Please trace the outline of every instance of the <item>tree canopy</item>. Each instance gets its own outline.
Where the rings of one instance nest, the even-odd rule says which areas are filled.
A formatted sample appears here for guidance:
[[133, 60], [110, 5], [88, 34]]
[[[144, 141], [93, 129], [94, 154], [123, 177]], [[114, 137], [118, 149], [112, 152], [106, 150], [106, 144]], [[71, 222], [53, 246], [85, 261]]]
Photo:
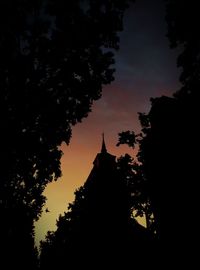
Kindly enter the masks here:
[[84, 1], [69, 1], [66, 6], [66, 1], [10, 1], [1, 1], [1, 23], [0, 54], [1, 62], [0, 66], [1, 108], [1, 137], [3, 142], [1, 151], [2, 177], [5, 186], [14, 181], [13, 186], [23, 190], [24, 188], [33, 189], [28, 195], [26, 191], [27, 201], [33, 206], [35, 200], [31, 197], [36, 190], [39, 195], [46, 184], [53, 179], [57, 179], [60, 175], [60, 163], [61, 152], [57, 147], [64, 141], [68, 144], [71, 136], [71, 127], [85, 117], [91, 109], [92, 102], [101, 96], [102, 85], [109, 83], [113, 80], [113, 67], [114, 61], [112, 49], [118, 49], [120, 43], [116, 32], [122, 30], [122, 24], [123, 12], [127, 5], [127, 1]]
[[[126, 131], [120, 133], [120, 138], [119, 143], [127, 143], [132, 147], [131, 143], [134, 138], [139, 145], [138, 159], [141, 163], [142, 172], [147, 182], [147, 189], [150, 200], [150, 206], [155, 218], [155, 226], [157, 235], [159, 242], [159, 255], [163, 260], [168, 260], [169, 267], [187, 263], [194, 266], [197, 261], [196, 251], [194, 247], [194, 242], [199, 236], [199, 229], [194, 220], [198, 211], [198, 182], [196, 176], [198, 173], [198, 166], [196, 154], [199, 147], [199, 134], [198, 130], [199, 112], [199, 87], [200, 61], [199, 57], [200, 49], [200, 38], [198, 34], [199, 20], [197, 1], [166, 0], [166, 20], [168, 27], [168, 37], [172, 48], [177, 48], [179, 53], [177, 60], [177, 65], [181, 70], [180, 81], [182, 85], [172, 97], [163, 96], [151, 99], [151, 108], [148, 114], [140, 114], [139, 116], [142, 128], [142, 134], [138, 137], [134, 135], [134, 132]], [[143, 187], [141, 192], [144, 193]]]
[[169, 39], [171, 48], [178, 48], [180, 52], [177, 61], [177, 66], [183, 69], [182, 70], [180, 80], [183, 85], [182, 89], [176, 94], [183, 96], [190, 96], [197, 97], [198, 95], [200, 84], [199, 76], [200, 70], [200, 63], [199, 59], [200, 47], [200, 38], [198, 34], [200, 21], [199, 14], [198, 2], [194, 0], [190, 1], [186, 0], [183, 1], [179, 0], [166, 0], [166, 6], [167, 8], [166, 19], [168, 26], [168, 31], [167, 35]]
[[[123, 30], [123, 15], [129, 1], [110, 1], [76, 0], [72, 1], [56, 0], [5, 0], [0, 2], [0, 111], [1, 133], [1, 153], [0, 158], [1, 170], [0, 193], [0, 207], [2, 215], [1, 232], [3, 239], [8, 243], [8, 239], [13, 239], [14, 235], [22, 235], [24, 226], [29, 228], [29, 235], [33, 234], [33, 220], [37, 220], [41, 212], [45, 199], [42, 194], [46, 185], [61, 176], [60, 161], [62, 153], [59, 147], [63, 141], [69, 144], [72, 126], [81, 121], [90, 112], [93, 101], [101, 97], [102, 86], [114, 80], [114, 50], [119, 49], [119, 41], [118, 32]], [[18, 242], [19, 238], [10, 241]], [[21, 216], [21, 221], [16, 217]]]

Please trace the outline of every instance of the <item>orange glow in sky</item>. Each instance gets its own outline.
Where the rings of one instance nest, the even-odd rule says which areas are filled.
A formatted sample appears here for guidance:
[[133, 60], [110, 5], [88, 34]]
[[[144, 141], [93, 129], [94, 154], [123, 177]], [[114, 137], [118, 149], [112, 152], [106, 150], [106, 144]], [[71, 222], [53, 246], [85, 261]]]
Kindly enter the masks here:
[[72, 138], [69, 146], [62, 145], [63, 154], [62, 161], [62, 177], [56, 182], [49, 184], [45, 190], [45, 194], [48, 199], [44, 209], [48, 208], [50, 212], [43, 212], [42, 216], [36, 224], [36, 243], [38, 247], [39, 240], [44, 239], [47, 230], [56, 230], [55, 225], [59, 215], [66, 211], [68, 203], [72, 202], [74, 198], [74, 191], [85, 182], [93, 166], [93, 162], [97, 154], [101, 148], [101, 134], [104, 132], [108, 152], [118, 157], [123, 154], [128, 153], [133, 156], [136, 155], [134, 151], [126, 146], [116, 147], [119, 132], [133, 129], [136, 133], [140, 131], [140, 127], [137, 112], [148, 112], [150, 108], [149, 97], [157, 97], [163, 95], [170, 95], [179, 89], [178, 79], [179, 73], [176, 67], [176, 58], [177, 52], [169, 50], [169, 43], [166, 37], [165, 9], [163, 0], [155, 0], [151, 1], [141, 0], [134, 3], [125, 14], [124, 30], [120, 35], [120, 50], [116, 54], [116, 67], [115, 82], [103, 88], [102, 98], [94, 103], [92, 111], [87, 118], [73, 128]]
[[[100, 152], [102, 140], [102, 136], [101, 135], [104, 130], [105, 134], [105, 138], [108, 151], [113, 154], [119, 157], [122, 154], [128, 152], [132, 155], [134, 155], [134, 150], [130, 149], [126, 146], [116, 147], [117, 139], [117, 134], [121, 131], [119, 128], [116, 130], [110, 130], [111, 127], [103, 124], [107, 122], [107, 116], [105, 115], [103, 120], [101, 113], [99, 116], [102, 118], [94, 122], [92, 115], [96, 113], [97, 119], [99, 106], [102, 106], [101, 101], [97, 101], [92, 112], [88, 118], [83, 121], [83, 123], [79, 124], [73, 128], [73, 133], [70, 145], [68, 146], [64, 144], [61, 146], [64, 153], [61, 163], [62, 173], [62, 177], [56, 182], [49, 184], [44, 193], [48, 199], [41, 218], [36, 224], [36, 245], [39, 246], [39, 241], [44, 238], [47, 231], [56, 229], [56, 221], [59, 215], [67, 211], [67, 205], [74, 200], [74, 190], [84, 184], [93, 166], [93, 162], [98, 152]], [[44, 211], [48, 207], [49, 212]], [[100, 125], [99, 121], [102, 122]]]
[[[100, 152], [102, 140], [101, 132], [105, 132], [105, 139], [108, 152], [118, 157], [128, 152], [131, 156], [136, 156], [136, 151], [124, 145], [117, 147], [118, 133], [124, 130], [133, 130], [139, 133], [139, 122], [137, 116], [137, 111], [142, 111], [143, 107], [139, 108], [139, 104], [134, 106], [133, 105], [129, 106], [130, 100], [130, 95], [123, 94], [123, 91], [114, 87], [115, 83], [103, 91], [103, 97], [94, 104], [92, 113], [89, 114], [88, 118], [84, 119], [83, 122], [77, 125], [73, 129], [72, 138], [69, 146], [63, 144], [61, 148], [64, 153], [61, 162], [62, 176], [59, 180], [48, 185], [44, 193], [48, 199], [41, 218], [36, 224], [36, 245], [39, 246], [39, 241], [44, 239], [47, 230], [56, 230], [56, 221], [60, 215], [67, 211], [68, 204], [74, 200], [74, 191], [84, 184], [93, 166], [93, 162], [98, 152]], [[50, 212], [44, 211], [47, 207]], [[144, 220], [140, 221], [144, 224]]]

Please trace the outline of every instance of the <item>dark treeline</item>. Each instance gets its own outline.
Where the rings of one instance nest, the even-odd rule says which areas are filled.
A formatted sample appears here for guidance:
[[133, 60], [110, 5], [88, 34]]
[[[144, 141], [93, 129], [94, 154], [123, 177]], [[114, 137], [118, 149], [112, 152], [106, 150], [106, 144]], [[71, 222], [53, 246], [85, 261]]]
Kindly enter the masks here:
[[[104, 144], [102, 150], [95, 159], [94, 168], [84, 186], [76, 191], [75, 200], [64, 215], [59, 218], [56, 231], [48, 233], [45, 241], [41, 243], [40, 263], [34, 243], [34, 221], [40, 217], [45, 200], [43, 192], [48, 183], [59, 178], [61, 174], [60, 165], [61, 152], [58, 148], [63, 141], [69, 144], [72, 126], [81, 121], [90, 112], [93, 101], [101, 97], [102, 85], [110, 83], [113, 79], [114, 50], [119, 48], [118, 32], [123, 30], [123, 15], [129, 1], [89, 0], [85, 1], [43, 0], [38, 1], [2, 0], [0, 4], [0, 84], [1, 150], [0, 212], [1, 216], [0, 229], [1, 254], [0, 259], [1, 269], [49, 269], [65, 267], [73, 270], [80, 266], [95, 269], [99, 267], [104, 269], [109, 265], [111, 269], [122, 265], [121, 269], [155, 267], [171, 269], [177, 264], [188, 262], [191, 270], [196, 258], [195, 249], [198, 243], [198, 189], [197, 185], [198, 125], [198, 90], [200, 86], [200, 48], [198, 2], [194, 0], [166, 0], [166, 17], [170, 47], [179, 47], [181, 52], [176, 63], [182, 70], [180, 80], [182, 87], [171, 97], [164, 96], [153, 99], [149, 114], [139, 114], [142, 130], [138, 135], [129, 131], [120, 133], [118, 145], [125, 143], [132, 147], [139, 144], [138, 163], [127, 155], [120, 158], [116, 164], [112, 155], [108, 154]], [[147, 228], [144, 228], [136, 222], [136, 216], [145, 216]]]
[[41, 213], [45, 200], [43, 192], [47, 184], [61, 176], [60, 161], [62, 153], [59, 148], [62, 142], [69, 143], [71, 135], [71, 127], [80, 121], [90, 113], [93, 101], [101, 97], [102, 86], [113, 81], [114, 51], [119, 48], [118, 32], [123, 30], [123, 14], [129, 1], [89, 0], [84, 1], [80, 0], [67, 1], [63, 0], [1, 0], [0, 5], [0, 106], [1, 139], [0, 160], [1, 170], [0, 193], [0, 212], [1, 216], [0, 229], [1, 256], [0, 263], [0, 269], [35, 269], [37, 253], [34, 247], [34, 221], [38, 219]]
[[121, 133], [119, 143], [125, 143], [132, 147], [138, 142], [139, 148], [138, 158], [142, 165], [142, 171], [147, 182], [150, 206], [154, 216], [154, 226], [159, 244], [159, 255], [163, 263], [161, 267], [169, 267], [169, 269], [183, 265], [188, 265], [189, 269], [194, 268], [197, 261], [197, 245], [199, 236], [198, 215], [199, 208], [198, 195], [198, 177], [197, 166], [199, 143], [199, 134], [198, 130], [199, 114], [200, 62], [200, 37], [197, 33], [199, 32], [199, 19], [198, 6], [196, 1], [167, 0], [166, 3], [166, 19], [168, 26], [168, 31], [167, 35], [169, 39], [171, 48], [178, 48], [181, 52], [177, 60], [177, 65], [181, 70], [180, 81], [182, 85], [180, 89], [171, 97], [162, 96], [157, 98], [151, 99], [151, 108], [148, 114], [139, 114], [139, 118], [142, 126], [142, 133], [137, 135], [133, 132], [127, 131]]

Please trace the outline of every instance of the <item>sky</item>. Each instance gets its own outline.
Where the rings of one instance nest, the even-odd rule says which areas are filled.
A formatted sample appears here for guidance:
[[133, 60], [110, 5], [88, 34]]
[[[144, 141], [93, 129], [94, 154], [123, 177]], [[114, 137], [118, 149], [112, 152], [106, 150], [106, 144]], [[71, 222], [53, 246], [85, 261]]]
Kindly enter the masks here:
[[[72, 131], [72, 138], [69, 146], [63, 144], [61, 147], [63, 154], [61, 162], [62, 176], [59, 180], [48, 185], [44, 193], [47, 199], [42, 216], [35, 225], [36, 241], [36, 245], [39, 246], [39, 241], [43, 240], [47, 231], [56, 229], [56, 221], [60, 214], [67, 211], [68, 204], [74, 200], [74, 191], [79, 187], [84, 184], [93, 166], [93, 162], [99, 150], [100, 152], [102, 139], [101, 134], [104, 132], [108, 152], [118, 157], [127, 153], [134, 156], [136, 150], [129, 149], [127, 146], [116, 147], [118, 133], [122, 131], [129, 130], [140, 131], [140, 127], [138, 119], [138, 112], [148, 112], [150, 108], [150, 98], [165, 95], [171, 96], [180, 86], [178, 80], [180, 72], [176, 66], [177, 51], [171, 50], [166, 36], [167, 26], [164, 18], [165, 14], [164, 0], [138, 0], [125, 12], [124, 23], [124, 30], [120, 35], [120, 50], [116, 53], [115, 74], [115, 81], [103, 88], [102, 98], [93, 104], [92, 111], [87, 118], [83, 119], [82, 123], [77, 124]], [[49, 212], [44, 211], [47, 207]]]

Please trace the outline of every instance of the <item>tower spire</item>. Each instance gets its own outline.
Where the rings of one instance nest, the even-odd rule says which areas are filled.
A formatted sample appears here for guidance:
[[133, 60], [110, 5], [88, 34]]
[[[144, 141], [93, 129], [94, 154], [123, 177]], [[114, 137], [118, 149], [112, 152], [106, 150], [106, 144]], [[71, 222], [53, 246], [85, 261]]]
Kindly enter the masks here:
[[102, 133], [102, 144], [101, 153], [107, 153], [107, 151], [104, 138], [104, 133]]

